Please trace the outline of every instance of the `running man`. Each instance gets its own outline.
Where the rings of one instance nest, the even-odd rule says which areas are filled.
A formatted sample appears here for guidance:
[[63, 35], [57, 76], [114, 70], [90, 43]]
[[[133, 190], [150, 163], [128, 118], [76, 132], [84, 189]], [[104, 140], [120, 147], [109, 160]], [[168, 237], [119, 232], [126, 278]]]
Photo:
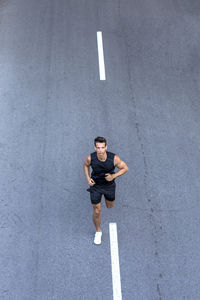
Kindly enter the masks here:
[[[93, 221], [96, 228], [96, 231], [94, 240], [94, 244], [99, 245], [101, 244], [102, 231], [100, 226], [101, 220], [101, 201], [102, 195], [104, 195], [107, 208], [111, 208], [114, 206], [116, 185], [115, 180], [118, 177], [126, 173], [128, 170], [126, 163], [120, 160], [119, 156], [113, 153], [107, 151], [107, 143], [105, 138], [101, 137], [97, 137], [94, 141], [94, 146], [95, 152], [88, 155], [84, 162], [84, 170], [87, 181], [90, 188], [86, 190], [90, 192], [90, 196], [91, 202], [93, 206]], [[114, 173], [115, 167], [119, 168], [119, 172]], [[90, 177], [90, 167], [92, 168], [92, 173]]]

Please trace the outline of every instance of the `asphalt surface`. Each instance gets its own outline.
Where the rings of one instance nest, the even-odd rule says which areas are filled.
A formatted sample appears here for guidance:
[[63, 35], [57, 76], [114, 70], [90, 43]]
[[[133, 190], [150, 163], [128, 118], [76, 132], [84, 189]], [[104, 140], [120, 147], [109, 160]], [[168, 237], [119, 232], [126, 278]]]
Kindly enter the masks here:
[[[108, 224], [116, 221], [118, 229], [119, 253], [123, 299], [128, 300], [192, 300], [200, 299], [200, 220], [199, 215], [200, 133], [200, 2], [196, 0], [126, 0], [122, 1], [26, 0], [0, 0], [0, 211], [0, 300], [17, 300], [112, 299], [112, 282]], [[86, 156], [93, 151], [93, 138], [100, 135], [108, 139], [108, 150], [118, 154], [128, 165], [129, 172], [117, 180], [117, 194], [115, 207], [108, 211], [103, 202], [102, 217], [103, 240], [100, 248], [93, 245], [94, 227], [92, 223], [92, 210], [82, 165]], [[103, 33], [106, 81], [99, 80], [96, 34], [100, 29]]]

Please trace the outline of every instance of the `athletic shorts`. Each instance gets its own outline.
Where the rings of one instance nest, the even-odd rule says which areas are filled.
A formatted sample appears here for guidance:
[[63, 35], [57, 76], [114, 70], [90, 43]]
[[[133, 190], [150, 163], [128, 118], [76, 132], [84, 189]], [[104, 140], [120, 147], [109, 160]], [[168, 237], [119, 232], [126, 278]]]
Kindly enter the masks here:
[[93, 204], [97, 204], [101, 202], [102, 195], [104, 195], [105, 199], [109, 201], [113, 201], [115, 200], [115, 196], [116, 184], [114, 181], [111, 185], [107, 185], [101, 186], [103, 185], [98, 185], [96, 184], [88, 189], [86, 190], [90, 192], [90, 197], [92, 205]]

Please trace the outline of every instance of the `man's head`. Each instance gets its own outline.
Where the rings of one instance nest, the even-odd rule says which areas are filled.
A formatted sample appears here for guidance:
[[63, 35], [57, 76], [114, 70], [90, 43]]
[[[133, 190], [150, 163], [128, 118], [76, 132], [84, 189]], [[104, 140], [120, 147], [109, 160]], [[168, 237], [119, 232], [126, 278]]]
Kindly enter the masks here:
[[98, 137], [94, 139], [94, 146], [95, 150], [99, 156], [103, 156], [105, 153], [107, 149], [107, 142], [105, 138], [103, 137]]

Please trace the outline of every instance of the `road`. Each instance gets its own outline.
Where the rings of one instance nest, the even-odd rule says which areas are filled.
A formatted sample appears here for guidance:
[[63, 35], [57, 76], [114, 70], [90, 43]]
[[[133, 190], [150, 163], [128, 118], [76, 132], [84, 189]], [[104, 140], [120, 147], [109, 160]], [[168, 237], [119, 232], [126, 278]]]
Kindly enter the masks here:
[[[200, 232], [199, 203], [200, 107], [199, 97], [200, 91], [200, 3], [196, 0], [129, 0], [119, 1], [21, 0], [0, 0], [0, 215], [0, 300], [62, 300], [66, 299], [111, 300], [113, 294], [109, 237], [109, 222], [117, 222], [122, 293], [123, 300], [192, 300], [200, 298]], [[87, 155], [93, 151], [93, 139], [99, 135], [108, 139], [108, 150], [118, 154], [128, 165], [129, 172], [116, 180], [117, 184], [116, 206], [109, 211], [103, 202], [102, 215], [103, 240], [101, 246], [93, 246], [94, 227], [92, 223], [92, 209], [83, 170], [83, 162]], [[99, 80], [96, 31], [102, 31], [104, 50], [106, 81]]]

